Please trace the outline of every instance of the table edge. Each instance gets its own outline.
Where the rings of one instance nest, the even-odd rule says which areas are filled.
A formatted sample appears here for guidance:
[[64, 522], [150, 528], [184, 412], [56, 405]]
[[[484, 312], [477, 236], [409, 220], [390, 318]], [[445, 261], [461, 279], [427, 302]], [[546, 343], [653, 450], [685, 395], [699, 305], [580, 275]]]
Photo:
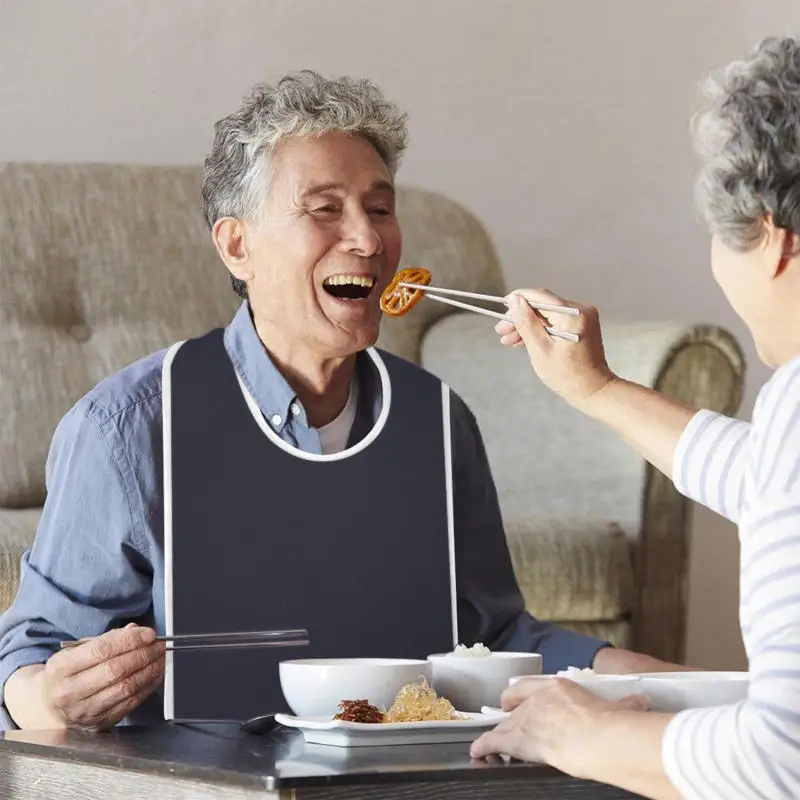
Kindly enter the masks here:
[[[525, 763], [494, 765], [460, 771], [427, 768], [383, 774], [369, 772], [332, 775], [284, 777], [189, 764], [179, 761], [157, 760], [131, 755], [104, 754], [97, 751], [80, 749], [69, 745], [57, 746], [10, 739], [0, 736], [0, 754], [40, 757], [90, 766], [134, 771], [160, 777], [219, 783], [245, 788], [272, 791], [331, 786], [357, 786], [427, 782], [436, 783], [457, 782], [470, 783], [481, 780], [541, 779], [562, 777], [566, 780], [575, 780], [570, 776], [544, 763]], [[102, 733], [87, 733], [86, 736], [102, 736]]]

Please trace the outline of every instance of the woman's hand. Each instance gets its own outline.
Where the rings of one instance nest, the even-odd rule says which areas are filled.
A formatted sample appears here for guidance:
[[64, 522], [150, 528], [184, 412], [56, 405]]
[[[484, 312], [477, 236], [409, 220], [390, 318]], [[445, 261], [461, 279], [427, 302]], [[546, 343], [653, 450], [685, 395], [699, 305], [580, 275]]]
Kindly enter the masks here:
[[[507, 346], [525, 346], [535, 372], [546, 386], [561, 396], [572, 405], [581, 408], [585, 407], [593, 397], [615, 379], [606, 362], [598, 313], [595, 308], [565, 301], [545, 290], [521, 289], [510, 294], [506, 299], [513, 322], [500, 321], [494, 328], [501, 337], [501, 343]], [[575, 316], [549, 312], [545, 315], [533, 309], [522, 298], [535, 302], [569, 306], [579, 309], [581, 315]], [[545, 324], [580, 335], [580, 342], [574, 343], [552, 337], [545, 330]]]
[[512, 712], [496, 728], [485, 733], [473, 743], [470, 753], [473, 758], [484, 758], [494, 755], [504, 755], [527, 761], [543, 761], [573, 776], [583, 778], [591, 777], [594, 770], [592, 765], [598, 736], [602, 737], [603, 722], [617, 712], [646, 711], [648, 707], [647, 699], [641, 695], [633, 695], [618, 702], [606, 701], [568, 679], [554, 678], [550, 680], [521, 680], [505, 691], [501, 700], [503, 709]]

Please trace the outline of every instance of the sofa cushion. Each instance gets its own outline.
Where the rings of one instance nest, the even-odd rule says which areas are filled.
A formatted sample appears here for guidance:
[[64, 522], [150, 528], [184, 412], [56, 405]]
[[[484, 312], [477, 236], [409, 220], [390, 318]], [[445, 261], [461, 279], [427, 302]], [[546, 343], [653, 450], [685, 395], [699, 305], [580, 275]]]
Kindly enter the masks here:
[[[0, 391], [0, 506], [19, 508], [40, 505], [45, 498], [44, 467], [49, 442], [59, 418], [98, 381], [144, 355], [229, 322], [240, 301], [232, 292], [228, 275], [213, 246], [200, 209], [200, 169], [195, 167], [94, 164], [0, 164]], [[426, 265], [448, 286], [481, 286], [486, 291], [502, 292], [502, 276], [495, 253], [481, 224], [455, 202], [430, 191], [401, 186], [398, 192], [398, 214], [404, 229], [404, 265]], [[413, 361], [417, 359], [422, 331], [435, 320], [452, 312], [453, 308], [430, 302], [406, 317], [385, 321], [380, 342], [383, 347]]]
[[[507, 537], [516, 575], [528, 609], [536, 618], [566, 623], [568, 627], [612, 639], [616, 645], [624, 641], [628, 624], [620, 621], [632, 609], [633, 569], [630, 547], [621, 530], [612, 523], [593, 530], [582, 524], [553, 520], [511, 520], [506, 523]], [[17, 591], [21, 556], [32, 544], [41, 515], [41, 509], [6, 510], [0, 511], [0, 614], [10, 605]]]
[[516, 575], [528, 610], [539, 619], [563, 622], [584, 622], [616, 620], [625, 616], [632, 610], [634, 589], [634, 571], [631, 547], [623, 531], [615, 523], [588, 523], [565, 520], [527, 518], [506, 521], [507, 539]]
[[585, 622], [569, 621], [558, 623], [564, 628], [608, 642], [616, 647], [630, 649], [634, 648], [633, 625], [629, 619], [616, 619], [618, 620]]

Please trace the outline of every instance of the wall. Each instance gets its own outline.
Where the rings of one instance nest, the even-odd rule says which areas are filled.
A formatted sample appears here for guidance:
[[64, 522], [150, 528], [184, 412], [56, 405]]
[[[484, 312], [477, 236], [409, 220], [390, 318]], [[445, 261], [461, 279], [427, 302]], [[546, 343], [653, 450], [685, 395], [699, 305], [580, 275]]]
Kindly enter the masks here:
[[[261, 0], [0, 0], [0, 160], [198, 163], [209, 146], [213, 121], [233, 108], [252, 83], [300, 68], [370, 76], [410, 112], [413, 144], [400, 176], [403, 181], [444, 191], [476, 212], [492, 233], [511, 284], [544, 285], [564, 295], [596, 304], [608, 318], [670, 317], [723, 323], [745, 340], [747, 334], [728, 311], [707, 270], [707, 240], [691, 209], [692, 156], [686, 128], [697, 80], [710, 68], [742, 54], [764, 34], [792, 32], [800, 13], [791, 0], [672, 0], [663, 3], [619, 0]], [[695, 523], [688, 658], [701, 667], [738, 667], [744, 663], [736, 619], [737, 544], [733, 527], [702, 511]], [[747, 412], [765, 371], [754, 364], [748, 383]]]

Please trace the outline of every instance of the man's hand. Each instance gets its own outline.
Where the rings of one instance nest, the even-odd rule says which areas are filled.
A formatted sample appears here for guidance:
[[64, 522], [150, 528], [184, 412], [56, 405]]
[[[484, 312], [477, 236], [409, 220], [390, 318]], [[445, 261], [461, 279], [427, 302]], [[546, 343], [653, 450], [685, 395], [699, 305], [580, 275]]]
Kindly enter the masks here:
[[610, 647], [605, 647], [597, 652], [592, 667], [597, 673], [614, 674], [632, 674], [654, 672], [690, 671], [693, 668], [661, 661], [650, 656], [632, 651]]
[[165, 663], [165, 644], [155, 641], [156, 633], [151, 629], [132, 624], [122, 629], [110, 631], [77, 646], [58, 652], [34, 672], [25, 676], [23, 668], [9, 678], [5, 688], [5, 705], [20, 728], [78, 728], [92, 730], [104, 730], [113, 726], [140, 705], [156, 688], [163, 678]]

